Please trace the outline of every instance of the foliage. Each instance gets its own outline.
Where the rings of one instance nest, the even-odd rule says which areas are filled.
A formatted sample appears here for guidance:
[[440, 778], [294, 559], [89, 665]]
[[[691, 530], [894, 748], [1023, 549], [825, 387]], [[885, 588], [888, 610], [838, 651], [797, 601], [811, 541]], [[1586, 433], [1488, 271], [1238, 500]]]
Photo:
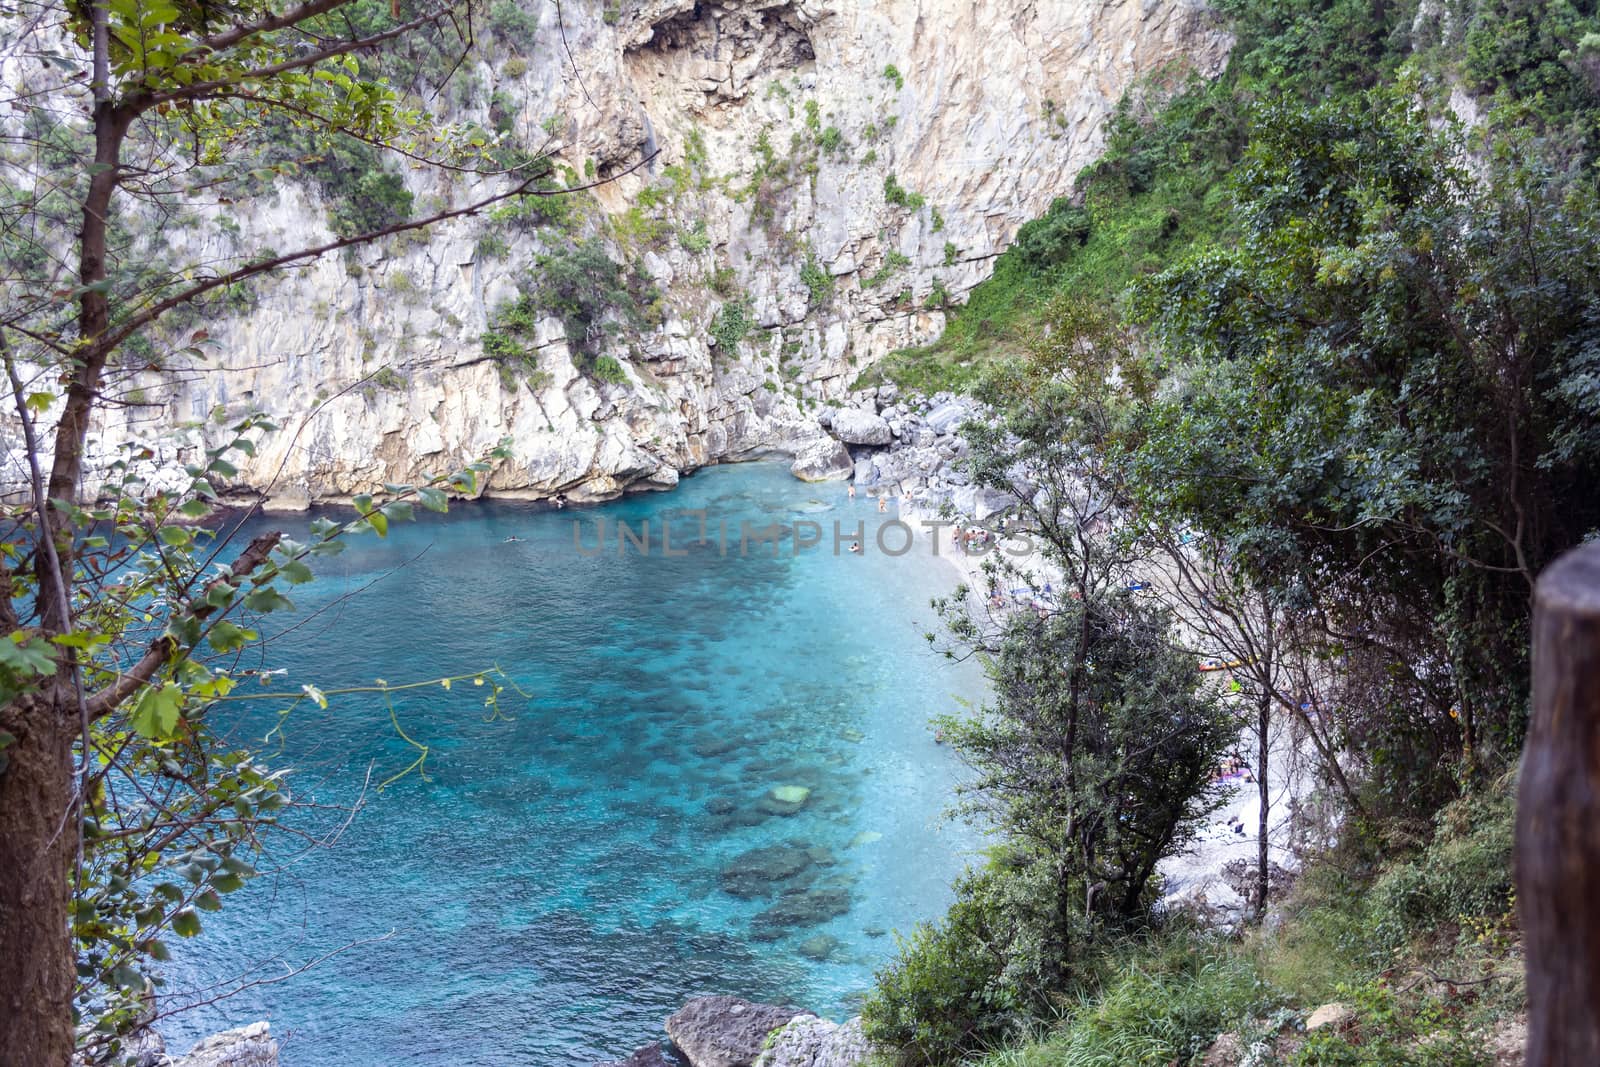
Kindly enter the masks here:
[[495, 38], [518, 55], [530, 55], [535, 44], [539, 23], [539, 9], [535, 7], [526, 7], [515, 0], [494, 0], [489, 9], [489, 27]]
[[887, 203], [905, 208], [913, 211], [921, 208], [926, 202], [922, 194], [913, 192], [901, 186], [894, 174], [890, 173], [885, 177], [883, 186], [885, 199]]
[[882, 73], [883, 78], [893, 84], [897, 91], [902, 90], [904, 86], [904, 77], [894, 64], [887, 64]]
[[1519, 750], [1527, 702], [1527, 588], [1543, 564], [1600, 522], [1600, 507], [1584, 489], [1600, 474], [1600, 394], [1592, 387], [1600, 346], [1595, 269], [1600, 263], [1600, 212], [1591, 189], [1565, 190], [1512, 143], [1492, 157], [1487, 181], [1475, 182], [1458, 166], [1461, 144], [1401, 95], [1379, 90], [1353, 103], [1266, 110], [1234, 186], [1244, 233], [1236, 245], [1196, 255], [1139, 289], [1136, 312], [1183, 374], [1188, 386], [1156, 411], [1141, 462], [1147, 493], [1226, 539], [1263, 582], [1310, 597], [1332, 631], [1359, 628], [1365, 638], [1329, 637], [1347, 664], [1334, 708], [1362, 743], [1379, 801], [1395, 809], [1429, 812], [1453, 792], [1452, 758], [1460, 753], [1463, 773], [1504, 768]]
[[[506, 171], [504, 139], [441, 121], [407, 91], [447, 80], [467, 44], [457, 5], [381, 0], [206, 6], [153, 2], [19, 7], [11, 46], [20, 97], [0, 256], [8, 307], [0, 339], [29, 491], [0, 511], [0, 685], [0, 736], [0, 936], [10, 960], [0, 980], [0, 1046], [17, 1062], [63, 1064], [80, 1048], [110, 1053], [145, 1012], [144, 994], [172, 938], [190, 937], [252, 872], [255, 853], [288, 798], [282, 777], [207, 727], [208, 714], [249, 672], [239, 657], [258, 648], [256, 617], [290, 609], [289, 589], [311, 578], [310, 559], [336, 551], [346, 533], [383, 532], [419, 504], [442, 510], [449, 494], [474, 495], [486, 466], [358, 498], [350, 522], [319, 518], [306, 545], [269, 534], [241, 547], [205, 527], [272, 423], [241, 412], [188, 427], [186, 479], [156, 489], [134, 474], [156, 458], [144, 443], [103, 459], [114, 440], [96, 441], [91, 465], [88, 430], [137, 374], [188, 373], [211, 356], [202, 319], [236, 308], [276, 272], [443, 220], [487, 210], [532, 192], [532, 177]], [[330, 202], [335, 237], [281, 249], [264, 243], [228, 206], [306, 173]], [[396, 160], [409, 169], [464, 176], [477, 192], [445, 201], [419, 217]], [[176, 241], [162, 227], [204, 230]]]
[[833, 276], [817, 259], [814, 253], [808, 250], [806, 258], [800, 269], [800, 279], [808, 290], [810, 306], [814, 308], [825, 306], [831, 298], [835, 284]]
[[910, 265], [911, 261], [909, 257], [895, 249], [891, 249], [886, 254], [878, 269], [871, 275], [862, 280], [861, 284], [865, 288], [875, 288], [891, 278], [897, 273]]
[[710, 337], [714, 340], [719, 358], [735, 359], [739, 357], [741, 343], [754, 327], [755, 323], [748, 300], [741, 298], [727, 301], [718, 311], [709, 328]]
[[1008, 898], [1025, 902], [1032, 895], [1014, 885], [1015, 877], [993, 863], [988, 870], [967, 875], [956, 887], [957, 900], [938, 924], [920, 924], [908, 938], [899, 939], [895, 958], [877, 975], [875, 987], [861, 1007], [865, 1033], [876, 1044], [894, 1050], [896, 1061], [908, 1067], [953, 1063], [965, 1053], [991, 1045], [1012, 1034], [1026, 1014], [1031, 995], [1025, 974], [1037, 964], [1037, 947], [1030, 956]]

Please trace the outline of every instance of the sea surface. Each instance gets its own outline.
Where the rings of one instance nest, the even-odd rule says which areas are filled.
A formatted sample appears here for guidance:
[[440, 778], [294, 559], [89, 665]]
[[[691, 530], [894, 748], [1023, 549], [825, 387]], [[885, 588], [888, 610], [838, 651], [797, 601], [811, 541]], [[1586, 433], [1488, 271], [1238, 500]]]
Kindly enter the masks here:
[[[983, 700], [980, 670], [938, 657], [923, 636], [938, 625], [928, 600], [953, 588], [956, 572], [921, 545], [900, 556], [901, 533], [873, 536], [884, 515], [837, 484], [805, 485], [774, 464], [709, 468], [673, 490], [586, 509], [475, 503], [355, 540], [344, 554], [317, 562], [318, 580], [292, 591], [296, 613], [268, 618], [275, 634], [258, 666], [286, 671], [240, 693], [295, 693], [307, 682], [330, 692], [327, 708], [287, 698], [229, 703], [216, 720], [273, 766], [292, 768], [297, 799], [327, 806], [291, 815], [292, 827], [328, 834], [358, 797], [362, 808], [329, 848], [278, 835], [267, 875], [230, 897], [197, 939], [176, 943], [166, 990], [191, 993], [273, 978], [162, 1024], [174, 1050], [209, 1032], [265, 1018], [281, 1041], [285, 1067], [505, 1064], [584, 1067], [658, 1038], [662, 1019], [692, 994], [731, 993], [845, 1018], [895, 946], [892, 932], [940, 915], [978, 842], [971, 829], [944, 819], [960, 769], [932, 734], [929, 718]], [[382, 680], [395, 684], [496, 668], [514, 682], [492, 709], [471, 679], [383, 695], [333, 692]], [[648, 547], [618, 546], [617, 521], [650, 524]], [[781, 546], [739, 541], [744, 525], [780, 524]], [[810, 537], [820, 525], [822, 544], [796, 552], [793, 532]], [[273, 521], [303, 539], [307, 516]], [[867, 527], [861, 554], [848, 550], [857, 522]], [[671, 523], [673, 556], [663, 554], [663, 523]]]

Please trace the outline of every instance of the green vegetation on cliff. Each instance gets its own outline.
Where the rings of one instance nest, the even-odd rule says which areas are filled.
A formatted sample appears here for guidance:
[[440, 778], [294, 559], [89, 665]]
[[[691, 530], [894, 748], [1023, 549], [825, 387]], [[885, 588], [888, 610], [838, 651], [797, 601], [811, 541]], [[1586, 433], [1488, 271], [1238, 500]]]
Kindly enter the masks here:
[[[1515, 1035], [1523, 994], [1510, 877], [1511, 792], [1529, 710], [1529, 588], [1543, 566], [1600, 526], [1600, 217], [1600, 19], [1595, 5], [1557, 2], [1401, 3], [1232, 0], [1221, 5], [1239, 40], [1226, 74], [1214, 82], [1158, 77], [1122, 102], [1102, 158], [1020, 235], [935, 346], [896, 354], [878, 371], [913, 389], [970, 388], [996, 415], [969, 429], [973, 483], [1013, 493], [1059, 569], [1163, 604], [1233, 664], [1229, 685], [1255, 774], [1269, 779], [1267, 735], [1292, 732], [1310, 765], [1316, 814], [1288, 811], [1303, 871], [1287, 891], [1262, 855], [1241, 884], [1245, 924], [1227, 935], [1144, 901], [1105, 911], [1119, 866], [1080, 835], [1131, 826], [1125, 811], [1110, 820], [1073, 800], [1098, 757], [1091, 743], [1138, 706], [1148, 743], [1114, 743], [1113, 761], [1148, 760], [1193, 690], [1156, 670], [1090, 651], [1121, 624], [1106, 621], [987, 650], [998, 699], [967, 724], [945, 730], [987, 783], [1004, 767], [999, 844], [943, 922], [908, 938], [865, 1007], [868, 1030], [909, 1064], [1488, 1064]], [[1049, 744], [1060, 773], [1018, 782], [1033, 737], [1054, 721], [1054, 690], [1089, 691], [1073, 665], [1086, 656], [1105, 694], [1073, 706]], [[1139, 799], [1161, 798], [1173, 829], [1207, 809], [1206, 781], [1140, 783]], [[1091, 619], [1101, 593], [1084, 587], [1049, 620]], [[1057, 839], [1022, 832], [1014, 811], [1050, 811]], [[1152, 836], [1163, 856], [1181, 851], [1183, 832]], [[958, 613], [951, 628], [957, 643], [975, 633]]]

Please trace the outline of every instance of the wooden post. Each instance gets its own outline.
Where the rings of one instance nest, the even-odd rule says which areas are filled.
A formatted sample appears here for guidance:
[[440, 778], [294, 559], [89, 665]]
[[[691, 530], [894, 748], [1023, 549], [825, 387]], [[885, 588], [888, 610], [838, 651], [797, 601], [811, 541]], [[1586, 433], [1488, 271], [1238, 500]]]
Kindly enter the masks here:
[[1546, 569], [1538, 581], [1534, 599], [1533, 650], [1533, 709], [1520, 778], [1515, 853], [1518, 905], [1524, 937], [1529, 1019], [1526, 1067], [1565, 1067], [1600, 1064], [1600, 543], [1570, 551]]

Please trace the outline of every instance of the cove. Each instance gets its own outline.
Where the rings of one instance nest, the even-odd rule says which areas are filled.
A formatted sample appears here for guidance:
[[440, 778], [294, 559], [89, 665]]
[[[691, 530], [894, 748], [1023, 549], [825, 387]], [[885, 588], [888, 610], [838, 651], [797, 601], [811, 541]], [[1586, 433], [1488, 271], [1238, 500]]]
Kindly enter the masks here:
[[[318, 561], [318, 580], [293, 592], [297, 611], [277, 618], [261, 667], [284, 670], [271, 692], [404, 682], [500, 666], [527, 696], [507, 690], [496, 712], [470, 682], [394, 693], [391, 708], [377, 695], [229, 704], [217, 720], [274, 768], [291, 768], [297, 799], [331, 805], [288, 821], [327, 831], [369, 780], [365, 807], [332, 847], [311, 850], [233, 895], [194, 941], [175, 943], [167, 991], [201, 990], [239, 975], [266, 977], [367, 938], [301, 974], [171, 1018], [161, 1025], [173, 1047], [255, 1018], [269, 1018], [288, 1067], [491, 1064], [587, 1066], [656, 1038], [662, 1019], [692, 994], [726, 992], [845, 1017], [894, 947], [891, 932], [940, 915], [977, 843], [970, 831], [943, 818], [960, 771], [927, 722], [984, 697], [981, 670], [937, 656], [923, 636], [938, 625], [928, 600], [955, 587], [955, 571], [927, 553], [835, 552], [829, 541], [802, 553], [695, 541], [703, 511], [713, 527], [877, 524], [871, 499], [848, 500], [843, 484], [805, 485], [773, 463], [702, 470], [671, 492], [565, 511], [483, 501], [392, 527], [388, 539], [356, 538], [342, 555]], [[653, 541], [618, 552], [615, 526], [649, 521]], [[418, 757], [408, 737], [429, 748], [424, 767], [372, 790]], [[308, 517], [278, 518], [271, 525], [302, 537]], [[595, 553], [595, 522], [608, 526], [607, 550]], [[297, 851], [281, 839], [273, 855], [283, 861]]]

